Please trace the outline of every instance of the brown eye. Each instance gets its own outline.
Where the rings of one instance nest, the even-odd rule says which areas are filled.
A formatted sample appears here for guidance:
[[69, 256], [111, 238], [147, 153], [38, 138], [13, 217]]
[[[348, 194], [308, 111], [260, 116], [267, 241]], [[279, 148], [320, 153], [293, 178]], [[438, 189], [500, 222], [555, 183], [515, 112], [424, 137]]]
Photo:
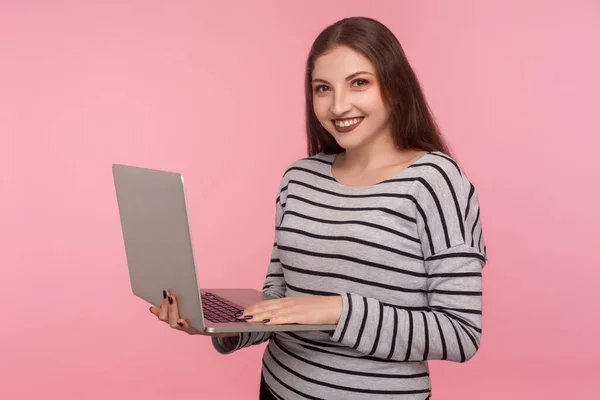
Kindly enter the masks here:
[[354, 81], [353, 82], [353, 86], [364, 86], [368, 84], [369, 82], [367, 80], [363, 79], [358, 79]]
[[315, 88], [315, 92], [323, 92], [329, 89], [326, 85], [320, 85]]

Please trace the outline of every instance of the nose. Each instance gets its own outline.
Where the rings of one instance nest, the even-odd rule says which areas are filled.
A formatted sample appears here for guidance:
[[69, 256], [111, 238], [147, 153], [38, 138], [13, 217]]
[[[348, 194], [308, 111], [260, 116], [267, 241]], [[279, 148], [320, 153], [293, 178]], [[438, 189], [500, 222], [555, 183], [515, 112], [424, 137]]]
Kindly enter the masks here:
[[349, 98], [343, 90], [338, 91], [334, 92], [333, 100], [330, 109], [331, 113], [335, 115], [336, 117], [340, 117], [347, 113], [351, 109], [351, 105], [349, 99]]

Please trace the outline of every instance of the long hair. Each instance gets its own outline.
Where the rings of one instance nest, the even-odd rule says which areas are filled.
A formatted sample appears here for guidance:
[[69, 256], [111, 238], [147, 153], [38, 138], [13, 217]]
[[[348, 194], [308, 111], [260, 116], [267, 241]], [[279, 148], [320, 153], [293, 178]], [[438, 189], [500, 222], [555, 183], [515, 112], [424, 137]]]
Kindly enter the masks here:
[[321, 124], [314, 113], [313, 104], [312, 75], [316, 58], [338, 46], [346, 46], [364, 55], [374, 64], [379, 82], [382, 89], [382, 98], [389, 108], [393, 139], [398, 148], [415, 150], [438, 151], [450, 155], [450, 149], [443, 139], [438, 127], [426, 101], [418, 80], [405, 55], [403, 48], [393, 33], [383, 24], [373, 19], [365, 17], [353, 17], [340, 20], [322, 31], [313, 43], [307, 60], [305, 80], [307, 149], [309, 157], [319, 153], [338, 153], [344, 150]]

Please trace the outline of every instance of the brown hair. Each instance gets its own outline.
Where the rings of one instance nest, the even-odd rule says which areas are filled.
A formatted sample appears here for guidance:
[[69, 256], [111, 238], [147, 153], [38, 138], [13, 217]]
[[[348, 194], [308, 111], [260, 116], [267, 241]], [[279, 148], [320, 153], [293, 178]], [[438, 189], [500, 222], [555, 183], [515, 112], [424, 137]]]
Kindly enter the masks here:
[[429, 151], [439, 151], [450, 156], [450, 151], [441, 134], [427, 103], [415, 73], [412, 69], [397, 38], [385, 25], [373, 19], [365, 17], [353, 17], [341, 20], [329, 26], [319, 34], [312, 46], [307, 60], [305, 82], [306, 106], [306, 124], [308, 155], [312, 156], [320, 152], [329, 153], [338, 153], [344, 150], [321, 124], [314, 113], [313, 104], [312, 76], [315, 60], [324, 53], [337, 46], [346, 46], [364, 55], [374, 64], [381, 87], [383, 100], [389, 108], [394, 142], [399, 148]]

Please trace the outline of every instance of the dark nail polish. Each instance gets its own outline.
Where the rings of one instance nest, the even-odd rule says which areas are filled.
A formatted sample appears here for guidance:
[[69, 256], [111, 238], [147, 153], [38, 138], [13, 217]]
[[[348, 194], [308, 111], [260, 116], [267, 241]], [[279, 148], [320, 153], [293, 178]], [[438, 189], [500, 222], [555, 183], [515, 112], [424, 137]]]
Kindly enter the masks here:
[[266, 323], [270, 322], [270, 319], [266, 319], [262, 321], [262, 323]]
[[244, 319], [249, 320], [253, 318], [253, 316], [251, 315], [249, 315], [244, 317], [246, 318]]
[[169, 304], [173, 304], [173, 300], [171, 296], [168, 297]]
[[166, 299], [167, 298], [167, 294], [166, 291], [163, 290], [163, 298]]
[[182, 324], [184, 323], [179, 322], [176, 323], [181, 327], [185, 326]]
[[243, 311], [239, 311], [235, 313], [235, 317], [239, 317], [243, 315]]

